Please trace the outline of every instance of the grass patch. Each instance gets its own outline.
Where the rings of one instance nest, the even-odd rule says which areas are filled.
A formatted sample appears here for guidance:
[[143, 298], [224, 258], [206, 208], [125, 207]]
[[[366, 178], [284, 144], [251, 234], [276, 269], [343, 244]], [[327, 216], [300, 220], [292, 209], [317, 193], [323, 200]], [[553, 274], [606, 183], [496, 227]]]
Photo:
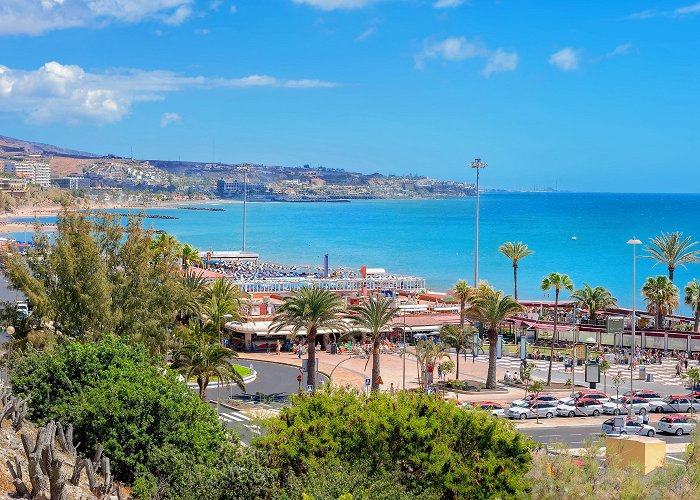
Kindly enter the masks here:
[[[234, 368], [239, 375], [244, 378], [252, 374], [252, 370], [248, 367], [242, 366], [243, 365], [233, 364]], [[215, 383], [219, 381], [219, 378], [216, 376], [212, 376], [209, 381], [211, 383]], [[197, 380], [197, 376], [191, 376], [187, 383], [195, 383]]]

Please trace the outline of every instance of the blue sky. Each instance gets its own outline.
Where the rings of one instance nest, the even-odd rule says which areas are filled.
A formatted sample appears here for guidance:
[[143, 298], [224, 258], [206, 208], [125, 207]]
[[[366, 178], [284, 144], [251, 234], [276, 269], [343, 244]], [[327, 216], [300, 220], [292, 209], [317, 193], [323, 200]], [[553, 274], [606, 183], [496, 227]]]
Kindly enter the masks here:
[[700, 178], [698, 142], [700, 99], [700, 2], [592, 0], [588, 2], [481, 0], [1, 0], [0, 5], [0, 134], [95, 152], [128, 155], [131, 147], [138, 158], [324, 165], [368, 172], [415, 173], [459, 181], [474, 177], [465, 164], [478, 155], [491, 164], [482, 177], [485, 187], [521, 188], [546, 187], [584, 191], [694, 192]]

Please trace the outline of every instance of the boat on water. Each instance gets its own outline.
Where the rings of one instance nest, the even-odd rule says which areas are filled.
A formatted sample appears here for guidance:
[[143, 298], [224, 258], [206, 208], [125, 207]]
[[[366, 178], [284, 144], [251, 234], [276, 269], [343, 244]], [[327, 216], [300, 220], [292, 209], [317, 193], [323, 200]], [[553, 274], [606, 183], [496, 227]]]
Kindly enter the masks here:
[[575, 236], [575, 235], [570, 238], [573, 240], [577, 240], [578, 239], [577, 236]]

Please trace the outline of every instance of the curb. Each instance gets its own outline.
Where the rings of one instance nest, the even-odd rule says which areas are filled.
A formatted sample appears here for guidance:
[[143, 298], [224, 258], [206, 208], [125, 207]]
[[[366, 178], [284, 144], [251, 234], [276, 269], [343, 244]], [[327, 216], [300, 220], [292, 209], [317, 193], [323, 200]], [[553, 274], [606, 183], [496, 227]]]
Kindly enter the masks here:
[[[257, 372], [254, 370], [252, 370], [252, 374], [243, 378], [243, 384], [247, 384], [256, 380], [257, 376]], [[217, 381], [218, 382], [210, 382], [207, 386], [207, 388], [212, 387], [218, 387], [221, 383]], [[195, 382], [187, 383], [188, 387], [193, 388], [198, 388], [198, 384]], [[228, 383], [220, 385], [226, 386], [230, 385]]]
[[[272, 363], [284, 365], [293, 367], [299, 369], [300, 367], [293, 363], [282, 360], [276, 361], [278, 360], [263, 360], [255, 358], [249, 358], [242, 355], [244, 353], [239, 353], [239, 359], [246, 359], [252, 361], [257, 361], [267, 363]], [[318, 372], [326, 377], [330, 382], [331, 380], [329, 374], [324, 371], [319, 369]]]

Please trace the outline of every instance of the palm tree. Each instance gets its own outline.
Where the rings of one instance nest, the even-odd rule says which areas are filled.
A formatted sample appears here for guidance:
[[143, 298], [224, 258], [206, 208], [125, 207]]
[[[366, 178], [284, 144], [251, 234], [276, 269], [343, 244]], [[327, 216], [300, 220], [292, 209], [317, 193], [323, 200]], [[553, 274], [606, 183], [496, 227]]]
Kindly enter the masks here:
[[189, 244], [183, 244], [180, 250], [180, 256], [182, 260], [183, 264], [185, 268], [189, 268], [191, 264], [201, 264], [202, 260], [200, 256], [199, 250], [198, 250]]
[[244, 299], [248, 297], [247, 293], [243, 292], [240, 286], [234, 285], [232, 281], [223, 277], [221, 277], [211, 282], [205, 294], [205, 298], [202, 310], [203, 315], [206, 316], [211, 323], [221, 342], [222, 338], [222, 327], [226, 319], [240, 321], [242, 317], [240, 313], [240, 307]]
[[506, 256], [512, 262], [514, 282], [514, 298], [517, 302], [518, 296], [517, 275], [518, 261], [525, 257], [534, 253], [535, 252], [528, 249], [528, 245], [521, 242], [506, 242], [499, 247], [499, 252]]
[[551, 383], [551, 376], [554, 353], [554, 344], [557, 338], [558, 306], [560, 291], [563, 290], [573, 291], [574, 286], [572, 281], [568, 275], [554, 272], [542, 278], [541, 288], [544, 292], [553, 288], [555, 289], [554, 327], [551, 342], [550, 359], [548, 369], [548, 375], [546, 384], [548, 387]]
[[469, 314], [480, 321], [488, 333], [489, 349], [489, 363], [486, 387], [493, 390], [496, 386], [496, 347], [498, 339], [498, 326], [503, 321], [524, 309], [509, 295], [504, 295], [502, 291], [496, 291], [486, 283], [482, 283], [479, 287], [471, 300], [471, 306], [469, 310]]
[[459, 368], [460, 354], [470, 348], [472, 343], [474, 334], [477, 330], [475, 327], [458, 327], [457, 325], [445, 324], [440, 329], [440, 335], [450, 347], [456, 348], [456, 378], [459, 379]]
[[647, 309], [649, 313], [656, 315], [657, 328], [664, 329], [664, 317], [672, 312], [679, 304], [679, 290], [670, 279], [662, 275], [655, 277], [648, 277], [641, 289], [647, 303]]
[[197, 377], [200, 398], [204, 401], [206, 397], [206, 390], [212, 376], [217, 377], [219, 381], [219, 386], [224, 383], [235, 382], [245, 393], [245, 387], [242, 377], [236, 370], [230, 358], [237, 358], [238, 354], [218, 343], [209, 343], [210, 338], [197, 320], [191, 324], [189, 336], [185, 344], [174, 352], [172, 368], [179, 370], [188, 381], [193, 375]]
[[188, 269], [183, 275], [181, 281], [184, 295], [181, 303], [180, 314], [181, 318], [187, 320], [191, 317], [200, 313], [205, 296], [208, 290], [207, 280], [198, 273]]
[[694, 313], [694, 324], [693, 331], [697, 333], [700, 322], [700, 281], [694, 279], [687, 284], [684, 290], [685, 294], [685, 303], [691, 306]]
[[460, 313], [460, 329], [464, 329], [465, 313], [466, 307], [466, 303], [470, 296], [472, 292], [472, 288], [467, 284], [465, 280], [459, 280], [454, 286], [453, 292], [453, 296], [459, 301]]
[[302, 329], [306, 331], [308, 342], [308, 365], [307, 384], [315, 390], [316, 386], [316, 354], [315, 350], [316, 338], [319, 329], [324, 329], [332, 331], [343, 331], [347, 327], [340, 316], [344, 311], [344, 306], [340, 297], [331, 291], [316, 287], [302, 287], [284, 299], [283, 303], [278, 309], [269, 329], [270, 332], [278, 332], [287, 327], [291, 327], [292, 334], [296, 336]]
[[440, 359], [447, 358], [449, 359], [449, 355], [446, 351], [446, 344], [441, 342], [425, 341], [421, 341], [416, 344], [416, 360], [419, 367], [419, 383], [422, 390], [424, 382], [427, 384], [427, 378], [425, 375], [424, 369], [432, 374]]
[[588, 310], [590, 315], [591, 322], [595, 322], [597, 311], [604, 311], [611, 307], [617, 306], [617, 301], [607, 289], [601, 286], [592, 287], [584, 282], [584, 288], [577, 290], [572, 293], [571, 297], [577, 300], [579, 306]]
[[381, 341], [388, 327], [398, 312], [398, 308], [394, 307], [392, 299], [381, 297], [375, 299], [371, 297], [362, 305], [351, 307], [352, 315], [349, 317], [353, 325], [371, 332], [371, 341], [373, 345], [372, 358], [371, 391], [378, 391], [380, 388], [378, 381], [380, 377], [380, 353]]
[[683, 233], [677, 231], [669, 233], [661, 233], [661, 235], [650, 239], [650, 244], [644, 248], [648, 254], [643, 257], [652, 259], [659, 263], [667, 265], [669, 279], [673, 283], [675, 267], [681, 266], [685, 268], [687, 264], [699, 262], [698, 257], [700, 253], [700, 249], [691, 249], [698, 243], [691, 240], [690, 235], [683, 239]]

